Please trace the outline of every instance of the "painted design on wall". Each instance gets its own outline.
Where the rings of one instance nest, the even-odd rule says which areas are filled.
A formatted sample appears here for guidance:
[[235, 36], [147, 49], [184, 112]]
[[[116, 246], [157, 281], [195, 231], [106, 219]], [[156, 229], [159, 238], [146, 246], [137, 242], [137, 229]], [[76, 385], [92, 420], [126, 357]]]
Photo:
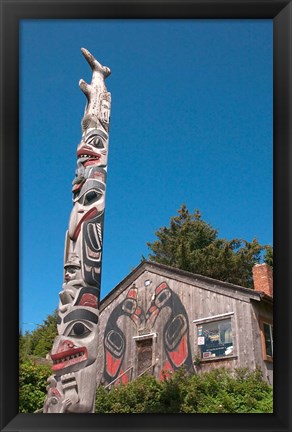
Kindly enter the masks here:
[[129, 381], [129, 376], [122, 367], [126, 348], [126, 336], [118, 324], [118, 319], [124, 316], [130, 318], [135, 325], [138, 326], [144, 321], [145, 316], [142, 310], [138, 305], [137, 300], [137, 289], [134, 285], [129, 291], [125, 299], [112, 310], [106, 325], [104, 335], [104, 359], [105, 357], [104, 365], [103, 380], [105, 383], [109, 383], [116, 379], [118, 376], [122, 375], [121, 382], [125, 383]]
[[151, 325], [153, 327], [159, 315], [164, 308], [170, 308], [170, 314], [163, 327], [163, 342], [166, 355], [168, 359], [162, 368], [160, 375], [160, 379], [164, 379], [171, 372], [183, 366], [190, 372], [194, 372], [194, 368], [192, 360], [189, 336], [189, 326], [187, 313], [178, 295], [170, 289], [166, 282], [162, 282], [155, 290], [155, 295], [146, 314], [146, 319]]
[[[162, 343], [167, 359], [161, 370], [160, 379], [164, 379], [168, 374], [182, 366], [191, 372], [195, 372], [192, 360], [189, 336], [189, 327], [187, 313], [178, 295], [170, 289], [166, 282], [162, 282], [155, 290], [152, 300], [146, 313], [144, 311], [142, 305], [138, 304], [137, 298], [138, 291], [135, 286], [131, 287], [127, 294], [126, 298], [114, 308], [109, 317], [106, 326], [104, 334], [104, 365], [103, 382], [110, 383], [123, 374], [126, 367], [124, 360], [127, 341], [127, 335], [121, 329], [123, 317], [128, 316], [133, 322], [138, 330], [143, 327], [148, 329], [152, 332], [162, 333]], [[159, 323], [159, 328], [155, 328], [156, 321], [161, 312], [164, 308], [168, 308], [169, 314], [165, 323]], [[126, 374], [120, 378], [127, 380]]]
[[90, 85], [81, 80], [79, 84], [87, 99], [87, 103], [82, 121], [82, 136], [81, 141], [77, 148], [77, 163], [75, 177], [72, 184], [73, 200], [73, 206], [69, 220], [69, 226], [65, 237], [64, 260], [64, 279], [61, 292], [59, 294], [58, 319], [58, 335], [55, 339], [50, 355], [53, 362], [52, 370], [53, 374], [48, 380], [47, 395], [44, 406], [43, 413], [85, 413], [94, 412], [94, 406], [97, 370], [99, 306], [102, 256], [103, 228], [105, 201], [109, 130], [111, 95], [107, 92], [104, 80], [110, 73], [109, 68], [101, 65], [87, 49], [81, 48], [82, 53], [92, 69], [92, 80]]

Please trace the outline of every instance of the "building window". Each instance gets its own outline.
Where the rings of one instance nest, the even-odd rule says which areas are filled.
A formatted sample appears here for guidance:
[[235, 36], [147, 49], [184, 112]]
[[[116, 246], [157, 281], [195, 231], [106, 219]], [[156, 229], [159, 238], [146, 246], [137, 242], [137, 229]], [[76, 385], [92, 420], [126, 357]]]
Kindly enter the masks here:
[[198, 339], [197, 343], [200, 350], [200, 355], [202, 359], [207, 359], [230, 356], [233, 355], [233, 342], [231, 322], [231, 317], [226, 319], [218, 320], [212, 322], [202, 323], [197, 325], [197, 331]]
[[262, 342], [263, 350], [263, 354], [264, 360], [272, 360], [273, 358], [273, 325], [264, 321], [261, 321], [261, 328], [262, 338], [263, 344]]

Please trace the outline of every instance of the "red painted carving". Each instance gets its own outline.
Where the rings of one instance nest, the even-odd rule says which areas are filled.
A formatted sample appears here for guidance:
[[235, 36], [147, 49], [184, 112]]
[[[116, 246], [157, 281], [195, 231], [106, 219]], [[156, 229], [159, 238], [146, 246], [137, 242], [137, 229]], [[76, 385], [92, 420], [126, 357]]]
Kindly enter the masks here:
[[98, 306], [97, 298], [95, 295], [88, 293], [84, 293], [86, 294], [83, 294], [80, 301], [78, 305], [81, 306], [88, 306], [93, 308], [97, 308]]
[[87, 348], [83, 346], [84, 347], [74, 347], [74, 345], [70, 340], [65, 340], [59, 344], [56, 354], [51, 354], [51, 358], [53, 362], [52, 371], [58, 371], [64, 368], [74, 365], [83, 361], [87, 360], [88, 356]]
[[72, 241], [76, 241], [78, 237], [81, 230], [82, 225], [85, 220], [89, 220], [96, 216], [98, 212], [96, 208], [94, 207], [85, 214], [80, 220], [75, 230]]

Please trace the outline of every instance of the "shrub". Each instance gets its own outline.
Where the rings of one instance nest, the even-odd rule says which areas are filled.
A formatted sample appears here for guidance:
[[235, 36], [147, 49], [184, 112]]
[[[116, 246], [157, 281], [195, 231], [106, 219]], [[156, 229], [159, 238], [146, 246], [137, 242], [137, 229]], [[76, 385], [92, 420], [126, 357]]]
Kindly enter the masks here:
[[27, 359], [22, 361], [20, 365], [19, 376], [19, 413], [32, 413], [37, 410], [42, 408], [43, 406], [46, 395], [46, 391], [47, 379], [51, 373], [51, 368], [46, 365], [38, 365], [34, 363], [31, 359]]
[[234, 373], [222, 368], [195, 375], [189, 375], [182, 369], [163, 381], [157, 381], [154, 377], [146, 375], [126, 385], [121, 385], [110, 390], [101, 387], [97, 389], [96, 408], [96, 413], [273, 413], [273, 389], [263, 379], [260, 370], [250, 371], [246, 369], [237, 369]]
[[132, 382], [131, 382], [126, 385], [120, 385], [109, 390], [108, 390], [103, 387], [98, 387], [96, 395], [96, 413], [151, 413], [160, 412], [160, 399], [161, 385], [153, 376], [145, 375]]
[[[238, 369], [233, 373], [225, 369], [217, 369], [207, 372], [188, 376], [184, 369], [180, 369], [163, 381], [157, 381], [153, 376], [145, 375], [127, 384], [122, 384], [109, 390], [102, 387], [97, 388], [96, 397], [96, 413], [273, 413], [273, 390], [263, 379], [260, 370], [250, 371], [246, 369]], [[31, 413], [43, 407], [46, 394], [47, 378], [52, 374], [49, 365], [36, 364], [31, 357], [21, 361], [19, 383], [20, 395], [19, 409], [20, 413]]]

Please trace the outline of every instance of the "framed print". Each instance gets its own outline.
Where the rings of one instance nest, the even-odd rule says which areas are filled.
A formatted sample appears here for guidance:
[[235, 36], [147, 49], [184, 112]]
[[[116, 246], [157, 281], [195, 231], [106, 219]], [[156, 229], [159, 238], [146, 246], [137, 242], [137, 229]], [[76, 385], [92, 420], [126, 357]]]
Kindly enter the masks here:
[[[1, 290], [1, 431], [111, 430], [176, 431], [255, 430], [286, 431], [291, 430], [291, 349], [288, 340], [291, 334], [290, 310], [291, 212], [291, 42], [292, 1], [160, 1], [82, 1], [37, 2], [1, 0]], [[242, 349], [250, 362], [256, 364], [258, 360], [250, 335], [254, 328], [246, 309], [249, 302], [260, 302], [264, 295], [266, 304], [259, 312], [258, 344], [263, 353], [260, 362], [270, 384], [273, 369], [274, 408], [272, 413], [176, 413], [96, 414], [93, 406], [78, 413], [73, 410], [52, 410], [47, 402], [47, 412], [19, 412], [19, 334], [58, 306], [58, 331], [63, 343], [80, 336], [81, 328], [89, 339], [95, 330], [100, 333], [103, 343], [100, 349], [95, 348], [92, 358], [99, 361], [98, 381], [109, 389], [114, 382], [126, 383], [159, 365], [156, 376], [164, 377], [182, 366], [193, 371], [230, 361], [236, 363]], [[271, 310], [272, 287], [263, 287], [261, 268], [253, 271], [254, 291], [240, 289], [238, 280], [228, 280], [218, 288], [222, 296], [233, 285], [243, 306], [239, 321], [232, 307], [222, 308], [210, 280], [194, 275], [201, 290], [208, 288], [208, 295], [218, 307], [191, 318], [189, 306], [181, 300], [176, 283], [193, 285], [191, 270], [173, 272], [163, 261], [152, 263], [126, 250], [138, 250], [139, 225], [146, 225], [152, 233], [181, 202], [183, 195], [188, 203], [203, 202], [211, 208], [217, 207], [220, 223], [228, 216], [232, 225], [236, 212], [249, 226], [252, 216], [259, 226], [272, 225], [269, 210], [273, 203], [274, 283], [275, 308]], [[115, 249], [114, 237], [121, 239], [115, 253], [104, 252], [103, 270], [108, 276], [108, 287], [103, 292], [99, 315], [91, 312], [100, 299], [91, 288], [102, 277], [93, 268], [103, 241], [103, 218], [83, 229], [85, 210], [100, 218], [104, 209], [100, 203], [105, 192], [105, 178], [109, 183], [109, 209], [105, 225], [109, 248]], [[51, 356], [54, 371], [69, 368], [60, 388], [70, 387], [72, 398], [71, 367], [92, 356], [86, 344], [65, 350], [60, 343]], [[93, 104], [88, 66], [80, 53], [80, 48], [91, 69], [104, 77]], [[73, 211], [70, 197], [76, 147], [71, 141], [80, 139], [80, 121], [82, 136], [77, 152], [79, 163], [73, 183]], [[76, 292], [65, 285], [72, 276], [72, 267], [83, 281]], [[106, 222], [120, 218], [118, 229], [108, 236]], [[271, 143], [269, 161], [262, 152], [264, 139]], [[267, 45], [265, 60], [256, 69], [253, 65]], [[161, 322], [162, 316], [166, 323], [160, 336], [153, 325]], [[192, 141], [205, 150], [206, 160], [193, 148]], [[118, 68], [121, 63], [117, 81], [106, 78]], [[237, 333], [240, 325], [246, 344], [241, 346]], [[109, 169], [106, 173], [108, 134], [110, 138]], [[262, 209], [261, 185], [268, 204]], [[260, 36], [254, 29], [266, 26], [268, 30]], [[79, 250], [76, 244], [80, 231], [84, 236]], [[111, 147], [111, 141], [122, 148], [118, 154]], [[36, 276], [34, 282], [27, 277], [27, 268]], [[231, 163], [229, 181], [223, 171]], [[244, 187], [251, 180], [258, 189]], [[97, 150], [97, 155], [89, 149], [93, 142]], [[141, 275], [141, 289], [134, 284]], [[129, 345], [136, 355], [129, 359]], [[223, 140], [229, 140], [230, 148], [224, 148]], [[63, 290], [55, 284], [61, 277]], [[61, 254], [65, 264], [64, 275], [60, 259]], [[111, 187], [119, 199], [111, 198]], [[237, 68], [232, 69], [233, 58], [237, 60]], [[80, 390], [83, 378], [74, 386]], [[229, 293], [233, 305], [238, 300]], [[194, 87], [199, 97], [194, 102]], [[137, 115], [141, 103], [143, 115]], [[120, 330], [124, 318], [127, 327]], [[50, 274], [60, 267], [60, 274]], [[263, 34], [271, 38], [264, 43]], [[265, 178], [266, 166], [271, 174]], [[243, 159], [242, 148], [248, 149]], [[174, 111], [166, 111], [172, 103]], [[110, 109], [112, 125], [109, 133]], [[193, 184], [201, 184], [194, 192]], [[30, 283], [34, 288], [23, 290]], [[93, 112], [98, 104], [98, 116]], [[124, 145], [130, 139], [133, 146]], [[183, 205], [179, 213], [187, 212]]]

